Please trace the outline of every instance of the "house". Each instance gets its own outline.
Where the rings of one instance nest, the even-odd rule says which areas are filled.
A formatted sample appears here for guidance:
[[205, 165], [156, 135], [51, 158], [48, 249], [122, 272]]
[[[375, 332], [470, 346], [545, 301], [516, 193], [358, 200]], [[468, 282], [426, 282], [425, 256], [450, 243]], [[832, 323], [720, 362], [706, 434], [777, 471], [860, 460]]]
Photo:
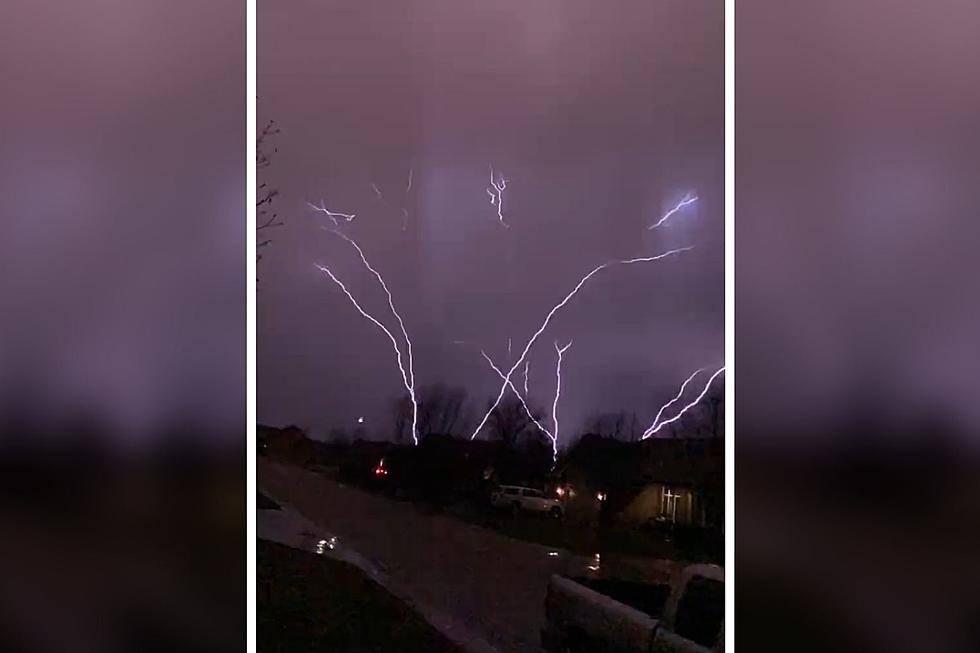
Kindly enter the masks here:
[[279, 428], [263, 425], [257, 425], [257, 451], [260, 455], [264, 455], [290, 464], [307, 465], [315, 460], [315, 448], [313, 443], [299, 427], [291, 425], [283, 428]]
[[648, 523], [654, 521], [684, 526], [709, 527], [721, 528], [723, 521], [724, 497], [724, 441], [718, 438], [698, 439], [649, 439], [640, 443], [641, 461], [634, 482], [639, 491], [631, 499], [623, 509], [620, 519], [630, 523]]
[[708, 528], [720, 528], [723, 522], [724, 490], [724, 442], [717, 438], [686, 438], [652, 439], [631, 443], [594, 435], [585, 435], [569, 452], [555, 478], [555, 483], [567, 493], [566, 512], [570, 519], [585, 523], [596, 522], [603, 507], [622, 525], [643, 525], [659, 523]]

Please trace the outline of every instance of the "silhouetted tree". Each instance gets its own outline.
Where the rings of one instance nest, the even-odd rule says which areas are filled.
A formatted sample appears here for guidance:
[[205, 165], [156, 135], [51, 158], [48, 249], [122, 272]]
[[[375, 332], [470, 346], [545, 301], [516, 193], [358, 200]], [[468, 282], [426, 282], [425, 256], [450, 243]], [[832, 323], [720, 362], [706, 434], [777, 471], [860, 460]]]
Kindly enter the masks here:
[[[256, 233], [259, 238], [259, 232], [269, 228], [280, 226], [284, 224], [270, 206], [279, 193], [278, 189], [271, 189], [265, 181], [257, 186], [256, 208]], [[279, 134], [280, 130], [274, 121], [270, 120], [262, 129], [256, 139], [256, 167], [257, 173], [271, 165], [271, 155], [268, 148], [272, 146], [272, 154], [277, 153], [279, 148], [270, 145], [269, 140], [274, 136]], [[257, 250], [267, 246], [271, 243], [271, 239], [259, 240], [256, 245]], [[261, 260], [262, 255], [257, 253], [257, 261]]]
[[412, 405], [410, 397], [406, 395], [399, 398], [392, 404], [392, 412], [394, 423], [394, 438], [396, 443], [403, 444], [407, 438], [410, 438], [410, 430], [412, 411]]
[[724, 384], [715, 382], [705, 399], [710, 417], [710, 424], [711, 437], [720, 437], [724, 435]]
[[[417, 431], [420, 437], [432, 434], [458, 436], [463, 433], [469, 420], [465, 408], [468, 395], [464, 388], [456, 386], [449, 387], [441, 383], [435, 383], [416, 390], [416, 399], [418, 403]], [[412, 405], [410, 399], [406, 394], [394, 403], [393, 413], [396, 441], [403, 442], [411, 433]]]
[[629, 420], [625, 409], [618, 412], [597, 414], [590, 417], [587, 421], [587, 430], [591, 433], [617, 439], [628, 436], [630, 440], [635, 440], [637, 436], [638, 422], [634, 412], [632, 416], [632, 421]]
[[331, 443], [341, 445], [346, 445], [350, 444], [351, 440], [345, 429], [339, 428], [332, 428], [328, 434], [328, 441]]
[[[541, 435], [539, 430], [517, 397], [509, 396], [498, 404], [491, 413], [487, 423], [494, 436], [502, 442], [508, 449], [515, 449], [521, 436], [532, 436]], [[541, 411], [531, 406], [531, 411], [536, 419], [540, 421], [543, 417]], [[489, 401], [488, 408], [493, 403]]]

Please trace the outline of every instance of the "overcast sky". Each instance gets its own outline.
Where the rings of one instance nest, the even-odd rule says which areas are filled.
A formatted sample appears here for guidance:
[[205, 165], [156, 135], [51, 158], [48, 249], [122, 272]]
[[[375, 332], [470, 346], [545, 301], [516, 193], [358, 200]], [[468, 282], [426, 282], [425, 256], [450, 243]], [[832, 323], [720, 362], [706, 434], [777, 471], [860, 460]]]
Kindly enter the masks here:
[[[346, 229], [389, 283], [415, 347], [418, 386], [438, 381], [465, 387], [477, 408], [498, 391], [500, 382], [479, 354], [482, 347], [503, 366], [511, 339], [515, 357], [547, 313], [591, 268], [608, 260], [649, 255], [692, 244], [696, 249], [659, 262], [610, 269], [595, 277], [555, 320], [530, 353], [530, 400], [550, 409], [555, 387], [553, 342], [574, 340], [563, 361], [562, 423], [568, 436], [578, 435], [588, 414], [632, 410], [646, 423], [693, 370], [724, 363], [724, 175], [723, 2], [630, 2], [603, 4], [552, 0], [532, 3], [509, 1], [491, 3], [427, 2], [261, 2], [258, 13], [258, 117], [279, 122], [278, 153], [261, 178], [282, 191], [275, 207], [287, 224], [267, 232], [273, 240], [259, 265], [258, 324], [258, 420], [270, 424], [299, 424], [320, 436], [333, 426], [350, 427], [363, 414], [372, 437], [390, 433], [390, 404], [402, 391], [391, 345], [314, 265], [327, 264], [371, 312], [393, 327], [383, 296], [348, 244], [320, 228], [330, 220], [307, 209], [307, 201], [357, 216]], [[490, 165], [507, 179], [502, 226], [486, 192]], [[646, 228], [689, 193], [700, 198], [654, 231]]]
[[947, 427], [976, 443], [980, 425], [978, 336], [980, 329], [978, 153], [980, 149], [980, 43], [975, 34], [980, 5], [969, 0], [943, 0], [932, 3], [894, 3], [883, 0], [777, 3], [749, 0], [738, 4], [736, 197], [736, 315], [739, 434], [749, 438], [761, 433], [777, 438], [837, 436], [839, 425], [856, 419], [877, 420], [884, 440], [893, 442], [901, 431], [930, 439]]
[[[50, 434], [75, 435], [84, 427], [133, 444], [178, 428], [239, 439], [245, 425], [244, 146], [245, 116], [244, 13], [240, 2], [181, 0], [171, 2], [102, 0], [80, 3], [44, 3], [10, 0], [0, 23], [0, 75], [4, 90], [0, 182], [3, 222], [0, 285], [0, 416], [4, 432], [10, 420]], [[22, 427], [10, 435], [28, 436]]]

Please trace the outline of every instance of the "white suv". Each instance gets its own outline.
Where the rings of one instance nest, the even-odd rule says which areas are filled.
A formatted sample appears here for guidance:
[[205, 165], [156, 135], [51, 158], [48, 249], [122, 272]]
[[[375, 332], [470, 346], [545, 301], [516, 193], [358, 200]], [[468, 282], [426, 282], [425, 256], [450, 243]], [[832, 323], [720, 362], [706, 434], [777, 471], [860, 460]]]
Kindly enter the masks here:
[[500, 486], [491, 496], [491, 504], [498, 508], [508, 508], [514, 511], [524, 510], [547, 513], [556, 518], [563, 516], [563, 504], [559, 499], [546, 496], [541, 490], [519, 486]]

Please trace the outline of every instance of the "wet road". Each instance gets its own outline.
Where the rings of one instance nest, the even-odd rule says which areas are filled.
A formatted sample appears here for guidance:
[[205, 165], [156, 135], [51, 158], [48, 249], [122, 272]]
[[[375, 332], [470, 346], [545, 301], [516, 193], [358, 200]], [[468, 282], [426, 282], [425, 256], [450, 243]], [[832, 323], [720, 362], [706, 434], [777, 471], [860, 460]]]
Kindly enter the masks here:
[[[441, 615], [450, 628], [461, 629], [501, 651], [540, 652], [539, 634], [544, 622], [544, 598], [551, 573], [584, 575], [591, 559], [562, 551], [556, 556], [548, 554], [555, 550], [542, 545], [515, 540], [447, 516], [426, 514], [417, 507], [347, 487], [315, 473], [258, 458], [258, 487], [285, 501], [316, 524], [334, 533], [384, 572], [393, 591], [426, 608], [427, 616]], [[664, 579], [669, 567], [651, 562], [643, 572], [646, 577]]]

